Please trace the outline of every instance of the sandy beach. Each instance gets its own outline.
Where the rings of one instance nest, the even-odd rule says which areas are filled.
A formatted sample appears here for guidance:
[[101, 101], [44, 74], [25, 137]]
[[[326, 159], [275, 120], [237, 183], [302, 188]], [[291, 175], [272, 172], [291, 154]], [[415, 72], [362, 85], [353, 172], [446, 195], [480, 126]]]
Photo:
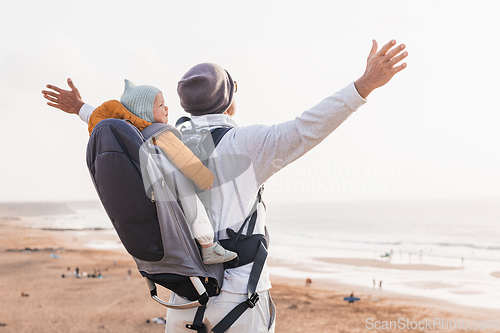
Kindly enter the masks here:
[[[152, 318], [165, 316], [165, 309], [150, 299], [145, 282], [138, 272], [132, 259], [123, 249], [103, 250], [90, 249], [84, 245], [93, 240], [116, 241], [117, 237], [111, 233], [104, 233], [98, 230], [74, 231], [43, 230], [23, 227], [18, 219], [2, 218], [0, 222], [0, 332], [163, 332], [165, 326], [146, 322]], [[322, 281], [313, 281], [309, 286], [302, 280], [272, 277], [272, 295], [277, 307], [277, 332], [364, 332], [376, 330], [374, 326], [378, 320], [380, 326], [386, 321], [418, 322], [438, 318], [449, 322], [464, 321], [471, 327], [475, 321], [500, 321], [500, 314], [496, 310], [464, 307], [441, 301], [393, 294], [380, 289], [363, 288]], [[349, 304], [342, 299], [353, 292], [362, 300], [353, 304]], [[75, 277], [74, 272], [78, 266], [80, 274], [102, 274], [101, 278]], [[443, 332], [456, 332], [457, 329], [442, 327], [442, 322], [434, 328]], [[424, 332], [429, 330], [407, 328], [396, 329], [400, 332]], [[477, 332], [500, 332], [499, 328], [495, 329], [473, 330]], [[167, 299], [168, 291], [162, 291], [160, 296]], [[369, 264], [353, 261], [352, 265]]]

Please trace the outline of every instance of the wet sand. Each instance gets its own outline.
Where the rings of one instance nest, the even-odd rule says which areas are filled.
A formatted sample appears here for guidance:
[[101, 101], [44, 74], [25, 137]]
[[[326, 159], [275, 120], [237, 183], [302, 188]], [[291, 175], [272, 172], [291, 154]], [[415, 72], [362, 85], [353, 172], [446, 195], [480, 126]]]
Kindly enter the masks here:
[[[116, 235], [99, 231], [76, 232], [29, 229], [21, 226], [18, 220], [2, 219], [0, 224], [0, 332], [164, 332], [164, 326], [145, 322], [149, 319], [166, 315], [164, 308], [151, 300], [144, 280], [137, 271], [134, 261], [123, 249], [109, 250], [86, 249], [85, 244], [95, 239], [116, 241]], [[396, 321], [401, 318], [417, 321], [435, 318], [443, 318], [448, 321], [467, 320], [471, 323], [476, 320], [500, 320], [498, 311], [474, 308], [466, 308], [436, 300], [392, 294], [379, 289], [364, 288], [331, 283], [326, 281], [313, 281], [309, 286], [303, 281], [272, 276], [272, 295], [277, 307], [277, 332], [369, 332], [367, 321], [371, 317], [374, 321]], [[101, 270], [102, 278], [76, 278], [73, 273], [77, 266], [80, 273]], [[361, 300], [353, 304], [349, 304], [342, 299], [353, 291]], [[408, 328], [396, 330], [400, 332], [427, 331]], [[162, 289], [160, 296], [168, 299], [169, 292]], [[439, 328], [440, 332], [457, 332], [453, 329], [447, 330]], [[500, 332], [492, 329], [474, 332]]]

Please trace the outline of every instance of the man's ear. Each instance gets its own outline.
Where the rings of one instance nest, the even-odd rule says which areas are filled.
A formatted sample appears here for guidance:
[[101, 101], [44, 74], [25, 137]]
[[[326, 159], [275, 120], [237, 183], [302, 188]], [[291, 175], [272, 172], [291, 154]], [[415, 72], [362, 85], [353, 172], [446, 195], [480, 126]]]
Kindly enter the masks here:
[[231, 117], [233, 117], [235, 114], [235, 105], [234, 98], [230, 106], [229, 107], [223, 114], [225, 114]]

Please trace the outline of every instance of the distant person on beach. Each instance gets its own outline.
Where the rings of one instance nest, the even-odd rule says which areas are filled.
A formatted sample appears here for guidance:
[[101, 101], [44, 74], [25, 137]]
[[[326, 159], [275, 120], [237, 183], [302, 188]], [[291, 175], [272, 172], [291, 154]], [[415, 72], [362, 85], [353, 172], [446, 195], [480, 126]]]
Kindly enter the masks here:
[[[272, 126], [258, 125], [239, 127], [233, 119], [236, 110], [233, 100], [235, 89], [235, 84], [228, 72], [218, 65], [206, 63], [196, 65], [187, 72], [178, 83], [178, 92], [182, 106], [186, 112], [190, 113], [193, 121], [198, 129], [220, 127], [229, 127], [233, 128], [223, 138], [217, 147], [217, 154], [242, 155], [247, 157], [252, 161], [249, 170], [238, 177], [238, 193], [228, 187], [214, 187], [212, 206], [214, 213], [215, 229], [219, 235], [218, 239], [227, 239], [226, 228], [237, 230], [252, 210], [258, 190], [271, 176], [309, 151], [331, 134], [334, 130], [361, 106], [366, 103], [366, 99], [371, 92], [389, 82], [394, 75], [406, 67], [406, 63], [399, 64], [407, 55], [404, 45], [396, 46], [396, 41], [392, 40], [379, 50], [375, 40], [368, 57], [366, 70], [360, 78], [343, 89], [322, 101], [293, 120]], [[210, 298], [206, 309], [204, 323], [208, 331], [237, 305], [247, 300], [247, 285], [253, 263], [225, 270], [222, 289], [219, 296]], [[269, 292], [271, 286], [268, 269], [265, 265], [256, 290], [260, 298], [253, 309], [249, 309], [229, 328], [228, 333], [253, 332], [275, 332], [275, 308]], [[72, 81], [67, 79], [71, 90], [64, 90], [52, 85], [46, 85], [50, 90], [42, 91], [49, 105], [68, 113], [77, 114], [87, 123], [94, 109], [84, 102]], [[166, 333], [189, 332], [184, 326], [188, 323], [192, 323], [196, 309], [167, 311]], [[225, 173], [230, 173], [233, 166], [209, 162], [208, 166], [215, 177], [215, 183], [223, 183]], [[265, 209], [262, 202], [257, 206], [258, 218], [254, 233], [265, 234]], [[187, 302], [172, 292], [170, 302], [179, 304]]]

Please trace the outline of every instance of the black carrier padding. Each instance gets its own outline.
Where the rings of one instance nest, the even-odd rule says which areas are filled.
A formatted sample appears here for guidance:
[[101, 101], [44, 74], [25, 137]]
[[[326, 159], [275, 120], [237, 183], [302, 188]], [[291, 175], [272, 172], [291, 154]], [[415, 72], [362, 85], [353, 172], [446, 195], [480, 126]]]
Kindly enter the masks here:
[[[162, 286], [176, 293], [176, 294], [184, 297], [191, 301], [199, 300], [200, 296], [191, 281], [188, 277], [176, 274], [167, 273], [157, 274], [150, 274], [141, 270], [140, 272], [143, 277], [146, 277], [157, 284]], [[203, 277], [201, 280], [207, 292], [209, 297], [216, 296], [219, 294], [220, 290], [216, 279], [212, 278], [204, 279]]]
[[228, 127], [230, 128], [218, 128], [212, 131], [211, 132], [212, 138], [214, 142], [214, 147], [218, 147], [217, 146], [227, 132], [233, 128]]
[[259, 234], [255, 234], [248, 237], [242, 237], [236, 242], [236, 246], [231, 246], [232, 239], [219, 240], [220, 244], [225, 248], [234, 252], [238, 254], [237, 258], [223, 264], [225, 269], [238, 267], [254, 262], [255, 256], [259, 247], [261, 243], [265, 246], [266, 250], [268, 247], [268, 242], [267, 238], [263, 235]]
[[208, 160], [212, 153], [215, 148], [220, 142], [226, 133], [230, 131], [232, 128], [228, 127], [230, 128], [217, 128], [210, 133], [214, 144], [213, 146], [205, 144], [205, 148], [207, 155], [207, 159], [201, 161], [204, 165], [204, 166], [208, 168]]
[[[266, 235], [258, 234], [253, 234], [257, 219], [257, 203], [262, 202], [261, 195], [263, 188], [261, 188], [258, 193], [257, 200], [253, 208], [253, 212], [244, 222], [238, 231], [235, 231], [229, 228], [226, 229], [229, 239], [219, 240], [220, 244], [225, 248], [239, 254], [236, 258], [223, 264], [225, 269], [238, 267], [254, 262], [256, 254], [262, 242], [266, 250], [268, 247], [269, 241], [267, 235], [267, 228], [266, 231]], [[248, 225], [246, 236], [242, 234], [243, 230], [246, 225]]]
[[239, 304], [235, 307], [217, 324], [212, 328], [212, 332], [217, 333], [225, 333], [233, 323], [238, 320], [245, 311], [250, 308], [254, 308], [260, 297], [256, 291], [256, 288], [262, 272], [268, 253], [263, 243], [260, 243], [256, 254], [255, 255], [255, 260], [251, 270], [247, 289], [248, 299]]
[[164, 251], [155, 203], [146, 195], [141, 174], [139, 151], [144, 139], [141, 133], [133, 126], [125, 121], [116, 119], [107, 119], [99, 122], [92, 132], [87, 149], [87, 162], [93, 182], [103, 205], [121, 241], [129, 254], [139, 259], [147, 261], [160, 261], [164, 256]]

